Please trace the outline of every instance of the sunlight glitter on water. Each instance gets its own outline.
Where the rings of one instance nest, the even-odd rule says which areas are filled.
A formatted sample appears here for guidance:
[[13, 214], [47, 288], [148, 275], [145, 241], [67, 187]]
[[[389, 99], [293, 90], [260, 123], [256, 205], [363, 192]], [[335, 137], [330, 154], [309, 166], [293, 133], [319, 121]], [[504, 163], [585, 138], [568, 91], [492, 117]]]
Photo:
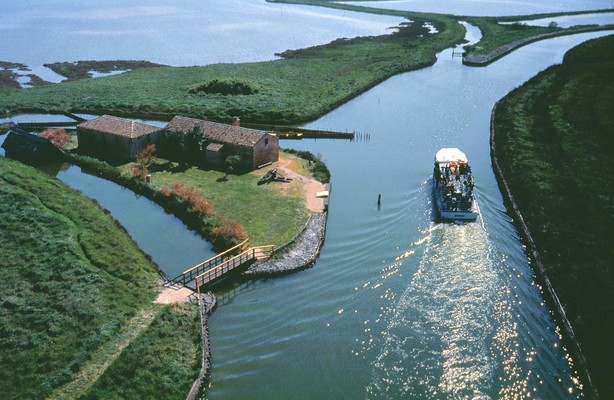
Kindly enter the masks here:
[[429, 236], [419, 239], [414, 245], [428, 243], [418, 269], [409, 285], [394, 304], [379, 317], [388, 321], [387, 329], [381, 332], [383, 345], [373, 364], [373, 380], [366, 390], [369, 398], [402, 396], [487, 399], [492, 398], [530, 398], [537, 385], [543, 384], [542, 376], [530, 367], [540, 356], [533, 346], [520, 346], [519, 323], [512, 313], [514, 303], [519, 301], [509, 274], [503, 274], [505, 257], [496, 257], [496, 249], [491, 243], [483, 226], [479, 222], [471, 224], [434, 224], [429, 230]]

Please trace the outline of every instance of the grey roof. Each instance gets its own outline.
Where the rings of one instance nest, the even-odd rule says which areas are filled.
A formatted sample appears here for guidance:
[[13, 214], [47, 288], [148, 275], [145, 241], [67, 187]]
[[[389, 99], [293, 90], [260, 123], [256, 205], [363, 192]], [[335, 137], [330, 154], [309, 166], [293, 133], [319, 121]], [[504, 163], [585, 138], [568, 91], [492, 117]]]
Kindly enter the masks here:
[[214, 142], [252, 148], [263, 136], [268, 135], [268, 132], [243, 127], [202, 120], [180, 116], [176, 116], [166, 125], [165, 129], [169, 131], [186, 133], [195, 128], [200, 129], [204, 138]]
[[80, 128], [113, 134], [130, 138], [137, 138], [159, 130], [161, 128], [126, 119], [107, 115], [100, 116], [100, 117], [80, 123], [78, 126]]

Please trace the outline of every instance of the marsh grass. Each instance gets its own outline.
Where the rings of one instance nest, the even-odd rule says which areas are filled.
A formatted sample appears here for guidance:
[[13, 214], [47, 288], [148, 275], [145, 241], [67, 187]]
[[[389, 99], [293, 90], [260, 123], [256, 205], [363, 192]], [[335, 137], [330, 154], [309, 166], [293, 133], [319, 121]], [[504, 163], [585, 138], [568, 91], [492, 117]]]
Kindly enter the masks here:
[[[2, 252], [0, 263], [0, 389], [1, 398], [22, 399], [43, 399], [54, 393], [76, 399], [92, 385], [91, 397], [112, 389], [100, 389], [108, 379], [115, 379], [112, 391], [122, 398], [139, 399], [162, 385], [169, 398], [185, 398], [193, 377], [201, 367], [198, 363], [199, 323], [195, 321], [195, 309], [158, 306], [150, 303], [156, 296], [155, 288], [159, 277], [155, 267], [120, 226], [94, 202], [37, 170], [0, 156], [0, 240]], [[127, 362], [135, 345], [142, 362], [130, 365], [133, 379], [112, 378], [115, 371]], [[128, 346], [126, 355], [121, 350], [121, 346]], [[102, 376], [102, 383], [95, 383]], [[139, 338], [131, 343], [134, 336]]]
[[8, 398], [42, 398], [49, 394], [52, 389], [71, 380], [89, 358], [92, 352], [120, 331], [125, 322], [145, 303], [151, 301], [155, 295], [153, 289], [158, 275], [151, 263], [117, 224], [91, 201], [36, 170], [0, 157], [0, 241], [2, 245], [0, 291], [2, 298], [0, 305], [0, 352], [0, 391]]
[[603, 346], [612, 331], [612, 321], [604, 315], [612, 315], [612, 294], [614, 290], [614, 248], [611, 243], [614, 233], [614, 186], [612, 180], [614, 169], [611, 152], [614, 147], [614, 82], [611, 77], [614, 66], [614, 36], [588, 41], [565, 54], [564, 64], [549, 68], [504, 98], [498, 106], [494, 120], [497, 150], [504, 173], [548, 270], [548, 275], [566, 311], [584, 351], [597, 388], [609, 399], [614, 394], [608, 374], [608, 367], [614, 357], [611, 347]]
[[174, 399], [184, 399], [200, 369], [201, 350], [198, 345], [201, 333], [197, 307], [190, 304], [165, 306], [157, 315], [149, 327], [135, 339], [131, 341], [129, 345], [88, 391], [79, 398], [88, 400], [99, 399], [157, 399], [161, 398]]
[[[438, 15], [433, 22], [439, 30], [439, 34], [428, 34], [422, 20], [401, 26], [396, 33], [375, 37], [362, 37], [349, 40], [340, 39], [328, 45], [284, 53], [284, 59], [265, 62], [234, 64], [216, 64], [207, 66], [182, 68], [170, 67], [140, 68], [120, 75], [90, 79], [84, 79], [27, 89], [0, 89], [0, 109], [10, 112], [30, 110], [61, 111], [66, 110], [124, 115], [162, 116], [171, 117], [178, 114], [224, 121], [238, 115], [246, 122], [285, 123], [305, 122], [320, 116], [393, 75], [434, 64], [436, 52], [462, 40], [464, 29], [452, 19]], [[231, 95], [198, 91], [193, 94], [194, 88], [205, 86], [215, 80], [229, 82], [240, 81], [243, 85], [258, 89], [256, 93]]]

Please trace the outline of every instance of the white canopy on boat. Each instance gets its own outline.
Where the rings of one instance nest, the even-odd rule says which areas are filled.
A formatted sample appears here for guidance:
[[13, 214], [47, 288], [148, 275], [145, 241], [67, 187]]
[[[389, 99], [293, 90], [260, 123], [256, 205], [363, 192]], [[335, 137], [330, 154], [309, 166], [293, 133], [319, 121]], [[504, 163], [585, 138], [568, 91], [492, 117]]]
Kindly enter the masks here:
[[461, 162], [459, 161], [467, 162], [467, 158], [465, 154], [457, 148], [441, 148], [436, 154], [435, 158], [435, 162], [440, 163], [445, 163], [453, 161]]

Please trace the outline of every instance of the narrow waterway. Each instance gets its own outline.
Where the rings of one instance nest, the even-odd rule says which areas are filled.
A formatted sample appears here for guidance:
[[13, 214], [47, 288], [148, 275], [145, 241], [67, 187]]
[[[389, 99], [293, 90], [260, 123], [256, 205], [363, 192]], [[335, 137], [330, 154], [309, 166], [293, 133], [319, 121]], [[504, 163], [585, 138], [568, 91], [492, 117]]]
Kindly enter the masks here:
[[[67, 163], [55, 163], [41, 166], [40, 169], [97, 202], [103, 208], [109, 211], [112, 217], [118, 220], [143, 251], [150, 256], [153, 260], [168, 277], [173, 278], [185, 270], [215, 255], [212, 245], [195, 232], [190, 230], [184, 223], [174, 216], [165, 212], [163, 208], [154, 202], [133, 192], [115, 183], [99, 177], [78, 166]], [[3, 134], [0, 137], [0, 147], [7, 136]], [[4, 156], [4, 149], [0, 148], [0, 156]]]
[[[489, 149], [489, 124], [492, 107], [499, 98], [549, 65], [560, 62], [566, 49], [602, 33], [554, 39], [526, 46], [485, 68], [466, 68], [449, 50], [442, 52], [435, 66], [392, 78], [306, 127], [369, 132], [371, 140], [350, 142], [302, 141], [292, 145], [322, 155], [332, 172], [333, 186], [326, 243], [318, 262], [312, 269], [279, 279], [261, 280], [219, 290], [220, 306], [210, 320], [213, 360], [212, 383], [207, 393], [208, 399], [277, 398], [490, 398], [577, 398], [582, 395], [543, 297], [516, 229], [507, 214], [492, 170]], [[435, 223], [430, 180], [434, 153], [443, 146], [459, 147], [465, 151], [473, 167], [482, 216], [476, 223], [460, 225]], [[378, 193], [382, 195], [382, 208], [376, 207]]]
[[[433, 67], [394, 77], [305, 127], [369, 133], [370, 141], [319, 141], [283, 142], [284, 146], [313, 151], [325, 158], [334, 178], [326, 242], [318, 262], [308, 270], [274, 279], [260, 279], [217, 287], [219, 306], [209, 322], [213, 357], [211, 383], [205, 397], [213, 399], [292, 398], [308, 399], [371, 398], [474, 398], [478, 399], [521, 398], [565, 399], [582, 397], [539, 288], [535, 284], [527, 255], [503, 203], [489, 160], [489, 113], [497, 100], [547, 66], [560, 62], [566, 49], [602, 33], [559, 38], [529, 45], [484, 68], [466, 68], [447, 49]], [[0, 29], [20, 37], [14, 40], [8, 33], [0, 41], [9, 60], [33, 64], [66, 60], [140, 58], [182, 65], [205, 62], [250, 61], [273, 58], [277, 42], [269, 37], [257, 56], [233, 51], [246, 34], [241, 25], [263, 30], [274, 20], [276, 32], [295, 32], [301, 38], [284, 47], [298, 48], [310, 31], [296, 32], [296, 21], [311, 18], [326, 27], [343, 21], [347, 31], [362, 32], [346, 15], [300, 6], [296, 15], [294, 6], [235, 0], [230, 7], [214, 1], [216, 19], [207, 20], [206, 30], [184, 30], [184, 26], [200, 24], [190, 14], [201, 15], [206, 11], [191, 0], [183, 9], [161, 0], [142, 8], [135, 1], [98, 4], [92, 10], [73, 0], [55, 0], [67, 10], [41, 15], [45, 8], [34, 13], [41, 30], [19, 23], [30, 12], [16, 3], [7, 9], [11, 20]], [[111, 183], [81, 172], [78, 166], [56, 170], [60, 179], [94, 198], [124, 225], [139, 244], [170, 276], [210, 255], [210, 246], [153, 203]], [[482, 216], [476, 223], [458, 225], [435, 222], [430, 182], [434, 152], [443, 146], [458, 146], [468, 155], [475, 177]], [[536, 1], [529, 10], [526, 3], [509, 0], [489, 3], [482, 11], [500, 15], [544, 11], [566, 11], [609, 6], [609, 1]], [[79, 20], [85, 15], [92, 24], [88, 30], [81, 24], [68, 23], [57, 25], [69, 31], [57, 48], [35, 39], [47, 24]], [[214, 48], [205, 39], [189, 49], [168, 45], [175, 42], [186, 43], [186, 32], [213, 38]], [[470, 0], [454, 2], [462, 14], [475, 14], [484, 3]], [[420, 7], [442, 6], [448, 13], [450, 2], [409, 1]], [[377, 20], [374, 29], [381, 31], [387, 22], [375, 16], [361, 17], [356, 21]], [[237, 7], [260, 12], [231, 19]], [[142, 38], [156, 46], [135, 46]], [[125, 25], [137, 14], [141, 24]], [[173, 38], [158, 42], [162, 31]], [[377, 194], [383, 195], [381, 208], [377, 207]], [[27, 52], [20, 43], [28, 38]], [[147, 28], [157, 21], [159, 29]], [[127, 37], [126, 46], [117, 45]]]

